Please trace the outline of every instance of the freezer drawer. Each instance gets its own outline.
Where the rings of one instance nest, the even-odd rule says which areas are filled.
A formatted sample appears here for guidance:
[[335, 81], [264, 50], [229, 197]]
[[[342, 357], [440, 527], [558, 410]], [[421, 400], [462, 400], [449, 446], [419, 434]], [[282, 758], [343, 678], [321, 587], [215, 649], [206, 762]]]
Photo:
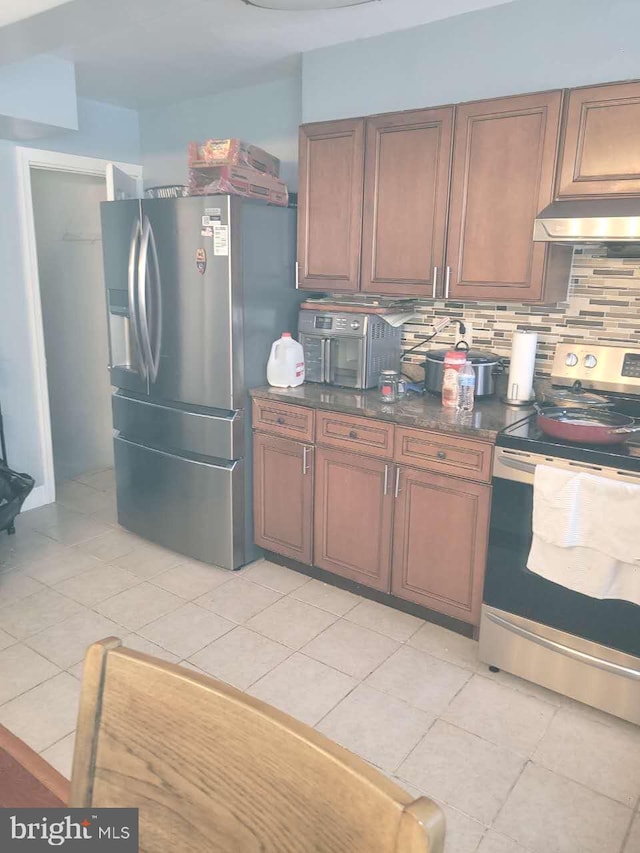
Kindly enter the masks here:
[[237, 568], [244, 564], [244, 464], [242, 460], [217, 464], [176, 455], [139, 444], [118, 436], [114, 439], [118, 516], [119, 523], [132, 532], [163, 546], [195, 559], [229, 569]]
[[117, 391], [112, 396], [113, 427], [130, 439], [166, 449], [223, 459], [238, 459], [245, 455], [244, 411], [215, 414], [192, 408], [152, 402]]

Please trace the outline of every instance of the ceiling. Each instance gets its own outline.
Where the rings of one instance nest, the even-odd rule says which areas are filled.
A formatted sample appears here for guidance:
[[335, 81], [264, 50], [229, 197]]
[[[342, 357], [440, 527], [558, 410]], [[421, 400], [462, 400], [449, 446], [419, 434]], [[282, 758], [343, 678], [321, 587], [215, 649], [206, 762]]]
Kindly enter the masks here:
[[4, 26], [32, 16], [57, 6], [61, 5], [70, 0], [2, 0], [0, 7], [0, 26]]
[[[136, 108], [219, 92], [227, 89], [273, 79], [297, 67], [301, 52], [410, 27], [505, 3], [510, 0], [379, 0], [365, 5], [322, 12], [278, 12], [251, 7], [240, 0], [69, 0], [3, 0], [0, 24], [12, 19], [16, 22], [0, 26], [0, 62], [4, 64], [42, 53], [54, 54], [75, 61], [79, 95]], [[25, 8], [35, 11], [55, 6], [18, 21]]]

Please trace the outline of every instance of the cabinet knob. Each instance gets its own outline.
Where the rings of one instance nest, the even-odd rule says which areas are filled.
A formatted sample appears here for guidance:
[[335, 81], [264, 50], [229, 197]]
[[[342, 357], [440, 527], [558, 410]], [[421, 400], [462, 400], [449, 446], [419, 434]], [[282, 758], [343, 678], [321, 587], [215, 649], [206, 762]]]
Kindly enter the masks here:
[[437, 457], [440, 459], [446, 459], [446, 452], [442, 451], [438, 451], [437, 453]]
[[276, 422], [278, 423], [276, 424], [282, 425], [286, 422], [285, 421], [283, 417], [278, 417]]
[[349, 433], [349, 438], [353, 439], [357, 439], [358, 437], [357, 433], [355, 430], [351, 430]]

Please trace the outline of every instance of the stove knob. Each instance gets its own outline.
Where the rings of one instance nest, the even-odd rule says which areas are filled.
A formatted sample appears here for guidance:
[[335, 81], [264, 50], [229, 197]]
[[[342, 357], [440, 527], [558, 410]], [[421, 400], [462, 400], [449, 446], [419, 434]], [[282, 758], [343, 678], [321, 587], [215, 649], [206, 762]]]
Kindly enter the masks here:
[[585, 367], [590, 369], [596, 367], [597, 363], [597, 358], [591, 354], [585, 355], [584, 364]]
[[565, 365], [572, 367], [578, 364], [578, 356], [574, 353], [568, 353], [565, 360]]
[[352, 330], [357, 330], [360, 326], [360, 321], [355, 320], [351, 321], [350, 326]]

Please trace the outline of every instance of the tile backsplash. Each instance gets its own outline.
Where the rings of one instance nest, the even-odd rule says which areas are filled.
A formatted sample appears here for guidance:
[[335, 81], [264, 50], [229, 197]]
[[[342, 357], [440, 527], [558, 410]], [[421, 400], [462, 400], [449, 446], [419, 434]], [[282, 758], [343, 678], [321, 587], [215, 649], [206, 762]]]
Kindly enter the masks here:
[[[567, 301], [551, 305], [537, 305], [442, 301], [421, 303], [418, 310], [421, 319], [404, 325], [404, 347], [410, 347], [430, 335], [429, 325], [435, 317], [446, 316], [457, 317], [473, 323], [473, 348], [487, 350], [506, 357], [510, 356], [512, 333], [521, 329], [535, 330], [538, 334], [536, 373], [540, 375], [549, 374], [556, 344], [560, 342], [574, 343], [588, 340], [609, 344], [631, 344], [640, 347], [640, 258], [622, 259], [607, 257], [607, 247], [590, 245], [575, 248]], [[443, 348], [452, 344], [455, 338], [455, 325], [451, 325], [424, 347]], [[407, 357], [406, 362], [418, 364], [422, 358], [414, 353]]]

